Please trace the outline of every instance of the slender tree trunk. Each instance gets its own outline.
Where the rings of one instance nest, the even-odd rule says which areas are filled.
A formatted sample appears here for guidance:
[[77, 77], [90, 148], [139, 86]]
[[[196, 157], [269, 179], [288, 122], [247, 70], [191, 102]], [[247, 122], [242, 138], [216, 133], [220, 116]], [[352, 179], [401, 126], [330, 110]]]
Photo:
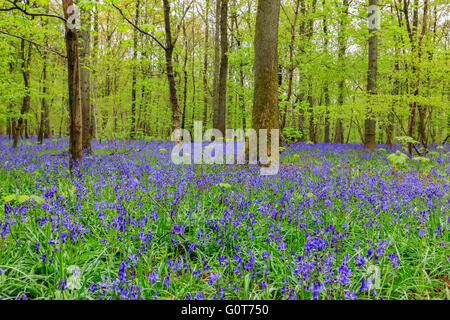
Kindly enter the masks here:
[[[396, 102], [394, 102], [391, 107], [391, 109], [388, 116], [388, 123], [386, 129], [386, 143], [389, 147], [393, 145], [394, 133], [394, 124], [393, 126], [394, 120], [395, 111], [394, 107]], [[395, 97], [398, 96], [399, 92], [399, 83], [398, 79], [396, 75], [393, 75], [396, 77], [393, 83], [392, 95]], [[397, 60], [395, 63], [394, 69], [397, 74], [399, 71], [399, 64]]]
[[[341, 10], [342, 10], [339, 19], [338, 42], [338, 63], [342, 71], [345, 61], [347, 42], [346, 34], [348, 10], [349, 10], [349, 0], [343, 0]], [[344, 130], [342, 120], [340, 117], [336, 121], [334, 140], [335, 143], [344, 143]], [[338, 105], [343, 107], [344, 101], [345, 79], [343, 75], [340, 75], [338, 83]]]
[[294, 71], [295, 68], [293, 58], [294, 48], [296, 36], [296, 26], [298, 18], [300, 0], [297, 0], [296, 3], [294, 14], [291, 31], [291, 37], [289, 47], [289, 63], [288, 82], [288, 86], [286, 98], [286, 102], [282, 116], [281, 129], [284, 129], [286, 125], [287, 111], [287, 106], [290, 102], [292, 94], [293, 81]]
[[377, 22], [378, 18], [377, 0], [369, 0], [369, 7], [368, 11], [369, 15], [369, 39], [368, 60], [369, 62], [368, 67], [367, 90], [369, 97], [369, 108], [365, 119], [364, 142], [364, 150], [376, 151], [376, 122], [373, 118], [373, 114], [372, 107], [373, 103], [373, 98], [376, 94], [377, 86], [377, 60], [378, 56], [377, 43]]
[[[330, 124], [329, 113], [330, 115], [329, 108], [330, 102], [329, 87], [329, 83], [327, 78], [325, 81], [323, 90], [324, 94], [324, 101], [326, 109], [325, 114], [324, 138], [324, 143], [329, 143], [330, 141]], [[324, 45], [324, 51], [325, 57], [328, 57], [328, 47], [329, 45], [328, 32], [327, 17], [328, 16], [324, 15], [323, 20]], [[326, 6], [326, 0], [322, 1], [323, 6], [323, 10], [325, 10]]]
[[90, 133], [91, 137], [97, 139], [98, 135], [97, 134], [97, 116], [96, 111], [97, 113], [98, 95], [98, 86], [97, 82], [98, 77], [96, 68], [98, 67], [97, 59], [98, 53], [99, 39], [99, 35], [98, 8], [96, 8], [94, 15], [94, 33], [93, 44], [94, 52], [93, 56], [94, 56], [93, 60], [94, 68], [92, 72], [93, 80], [92, 85], [93, 83], [92, 93], [93, 91], [93, 99], [91, 117], [90, 121], [91, 123], [90, 128], [91, 132]]
[[192, 28], [191, 32], [192, 36], [192, 47], [191, 49], [193, 53], [192, 56], [192, 63], [191, 67], [192, 67], [191, 71], [192, 79], [192, 103], [191, 124], [191, 132], [193, 132], [194, 121], [196, 120], [196, 100], [197, 96], [196, 89], [196, 80], [195, 65], [196, 67], [195, 58], [195, 53], [194, 55], [196, 44], [196, 38], [195, 25], [196, 24], [192, 23]]
[[[416, 78], [416, 96], [419, 92], [420, 80], [420, 73], [422, 72], [420, 64], [421, 64], [422, 52], [422, 42], [426, 32], [428, 25], [428, 0], [424, 0], [423, 15], [422, 29], [419, 35], [418, 44], [418, 58], [417, 65], [418, 74]], [[427, 114], [426, 106], [421, 105], [423, 104], [418, 104], [417, 108], [419, 116], [418, 129], [418, 141], [423, 145], [426, 150], [428, 148], [426, 143], [428, 143], [427, 139], [425, 123]]]
[[188, 42], [186, 34], [185, 25], [184, 21], [182, 25], [182, 26], [185, 45], [185, 51], [183, 67], [184, 80], [183, 99], [183, 106], [182, 121], [181, 128], [185, 130], [186, 115], [187, 95], [188, 74], [186, 69], [187, 65], [188, 57]]
[[[409, 19], [409, 1], [405, 0], [403, 2], [403, 12], [405, 16], [405, 20], [413, 55], [416, 51], [417, 47], [416, 42], [416, 38], [418, 23], [418, 0], [414, 0], [413, 10], [412, 27]], [[416, 117], [416, 100], [410, 104], [410, 113], [408, 121], [408, 134], [411, 138], [415, 135]], [[413, 90], [414, 97], [418, 95], [418, 88], [416, 87], [417, 81], [412, 79], [413, 83], [414, 92]], [[409, 143], [408, 146], [408, 151], [411, 156], [412, 154], [413, 144]], [[414, 75], [416, 71], [416, 65], [413, 63], [412, 69]]]
[[45, 134], [46, 128], [45, 130], [46, 125], [46, 121], [48, 124], [48, 108], [46, 99], [47, 89], [47, 50], [45, 49], [44, 48], [43, 59], [42, 83], [43, 84], [42, 88], [41, 109], [40, 124], [39, 128], [38, 141], [39, 144], [42, 144]]
[[[133, 51], [132, 84], [132, 94], [131, 115], [131, 119], [130, 138], [133, 139], [135, 138], [136, 128], [136, 113], [137, 83], [137, 69], [136, 65], [137, 57], [138, 32], [135, 28], [133, 38]], [[139, 8], [140, 4], [140, 0], [136, 0], [135, 17], [135, 25], [138, 25], [139, 21], [139, 16], [140, 12]]]
[[[309, 81], [308, 86], [308, 96], [307, 98], [308, 102], [309, 124], [309, 137], [310, 141], [316, 143], [317, 141], [315, 126], [314, 121], [315, 123], [314, 116], [315, 118], [314, 111], [313, 86], [312, 82], [313, 79], [311, 75], [308, 80]], [[311, 16], [309, 17], [308, 26], [307, 38], [310, 43], [314, 30], [314, 20]], [[310, 15], [314, 14], [316, 10], [316, 4], [317, 0], [313, 0]]]
[[217, 121], [219, 110], [218, 112], [219, 100], [219, 86], [220, 66], [221, 58], [220, 35], [221, 10], [221, 4], [222, 0], [216, 0], [215, 17], [215, 23], [214, 46], [214, 66], [213, 89], [213, 128], [216, 128]]
[[81, 11], [81, 27], [78, 31], [79, 39], [79, 48], [80, 70], [80, 83], [81, 97], [82, 119], [82, 146], [83, 150], [91, 151], [91, 132], [90, 128], [91, 122], [90, 110], [91, 112], [90, 81], [90, 46], [91, 20], [89, 11]]
[[[13, 103], [11, 102], [10, 101], [7, 112], [8, 115], [7, 120], [7, 125], [8, 123], [7, 129], [8, 139], [11, 139], [14, 135], [15, 122], [13, 116]], [[14, 66], [13, 62], [10, 62], [9, 65], [10, 76], [13, 77], [14, 75]]]
[[28, 119], [25, 119], [24, 122], [24, 135], [25, 139], [29, 139], [29, 132]]
[[307, 98], [308, 102], [309, 122], [309, 140], [312, 142], [316, 143], [318, 141], [317, 140], [314, 121], [314, 108], [313, 91], [312, 93], [313, 88], [312, 83], [312, 79], [309, 79], [308, 90], [308, 96]]
[[204, 50], [203, 73], [203, 101], [204, 105], [203, 110], [203, 126], [206, 127], [208, 123], [208, 106], [209, 102], [208, 85], [208, 60], [209, 38], [209, 0], [206, 0], [206, 7], [205, 20], [206, 18], [205, 25], [205, 31]]
[[22, 73], [24, 82], [25, 94], [20, 112], [20, 116], [17, 121], [17, 123], [15, 127], [14, 134], [13, 148], [16, 148], [19, 140], [20, 135], [22, 131], [24, 123], [25, 122], [23, 116], [27, 114], [30, 108], [30, 101], [31, 101], [29, 89], [30, 89], [29, 79], [30, 77], [30, 66], [32, 51], [32, 46], [29, 42], [27, 56], [25, 56], [25, 42], [22, 38], [21, 45], [21, 49], [22, 69]]
[[170, 100], [172, 111], [172, 131], [175, 131], [176, 129], [180, 129], [180, 110], [177, 96], [176, 87], [173, 68], [173, 45], [171, 32], [170, 19], [170, 8], [168, 0], [163, 0], [166, 41], [165, 55], [166, 57], [166, 67], [169, 86], [170, 96]]

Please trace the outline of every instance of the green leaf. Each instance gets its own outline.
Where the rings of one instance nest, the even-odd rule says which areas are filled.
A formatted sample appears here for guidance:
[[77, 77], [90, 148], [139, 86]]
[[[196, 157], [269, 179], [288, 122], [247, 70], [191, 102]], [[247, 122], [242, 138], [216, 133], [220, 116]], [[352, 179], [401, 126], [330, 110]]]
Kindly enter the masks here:
[[8, 203], [17, 199], [17, 196], [15, 195], [11, 195], [3, 197], [3, 199], [5, 202], [9, 202]]
[[33, 199], [34, 199], [35, 202], [39, 204], [42, 204], [45, 200], [44, 198], [34, 195], [30, 197]]
[[20, 195], [18, 196], [17, 197], [17, 201], [21, 204], [30, 200], [30, 197], [26, 195]]
[[432, 161], [428, 158], [424, 157], [417, 156], [419, 157], [413, 157], [414, 162], [415, 161], [424, 162], [428, 162]]

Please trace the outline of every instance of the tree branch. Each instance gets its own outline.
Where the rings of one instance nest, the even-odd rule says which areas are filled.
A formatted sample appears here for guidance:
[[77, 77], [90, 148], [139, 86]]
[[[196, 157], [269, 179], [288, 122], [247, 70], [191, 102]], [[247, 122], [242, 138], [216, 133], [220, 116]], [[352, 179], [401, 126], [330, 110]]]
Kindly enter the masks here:
[[137, 30], [143, 34], [150, 37], [152, 39], [164, 50], [166, 51], [167, 49], [157, 38], [150, 33], [143, 30], [126, 17], [122, 10], [113, 3], [112, 2], [112, 6], [119, 11], [119, 12], [126, 21]]
[[26, 15], [36, 17], [47, 17], [56, 18], [61, 20], [66, 23], [67, 23], [67, 20], [63, 17], [56, 15], [44, 13], [31, 13], [17, 4], [17, 0], [12, 1], [10, 0], [6, 1], [13, 5], [13, 7], [7, 8], [0, 8], [0, 11], [7, 11], [18, 10], [25, 14]]
[[59, 52], [53, 49], [47, 47], [43, 45], [39, 44], [21, 36], [16, 35], [0, 30], [0, 34], [2, 34], [21, 39], [30, 43], [36, 46], [41, 47], [51, 52], [56, 54], [65, 59], [68, 57]]
[[174, 47], [177, 41], [179, 35], [179, 31], [183, 22], [184, 19], [193, 2], [193, 0], [191, 0], [190, 4], [188, 5], [183, 14], [180, 21], [177, 26], [175, 36], [172, 45], [172, 47]]

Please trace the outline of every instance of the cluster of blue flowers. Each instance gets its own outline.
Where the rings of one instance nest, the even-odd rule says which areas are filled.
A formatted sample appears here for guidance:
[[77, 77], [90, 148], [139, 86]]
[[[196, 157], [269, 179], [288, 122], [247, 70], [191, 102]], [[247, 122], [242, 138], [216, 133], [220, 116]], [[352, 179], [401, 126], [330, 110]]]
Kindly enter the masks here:
[[[48, 278], [48, 292], [82, 290], [77, 296], [104, 299], [143, 299], [170, 298], [195, 300], [208, 299], [266, 298], [285, 299], [333, 299], [384, 298], [393, 296], [392, 287], [398, 273], [410, 263], [407, 256], [414, 240], [448, 262], [450, 212], [448, 152], [443, 149], [433, 160], [437, 164], [426, 176], [418, 170], [408, 169], [401, 171], [393, 167], [382, 153], [372, 155], [361, 153], [361, 146], [322, 144], [313, 146], [301, 143], [288, 146], [281, 156], [290, 164], [282, 165], [277, 176], [260, 177], [258, 166], [230, 166], [174, 165], [170, 160], [171, 143], [162, 142], [131, 142], [116, 150], [113, 144], [93, 144], [94, 152], [84, 156], [79, 175], [71, 176], [67, 157], [63, 154], [66, 141], [48, 141], [42, 146], [23, 146], [14, 151], [0, 138], [0, 170], [10, 178], [0, 186], [3, 195], [26, 192], [14, 187], [27, 182], [27, 191], [43, 199], [23, 202], [4, 201], [0, 222], [0, 262], [8, 250], [25, 251], [38, 263], [44, 265]], [[78, 265], [80, 275], [87, 282], [79, 289], [68, 289], [69, 276], [63, 267], [68, 265]], [[373, 268], [379, 270], [381, 287], [375, 287], [369, 272]], [[18, 276], [14, 269], [2, 266], [0, 278]], [[18, 298], [34, 298], [34, 294], [10, 293]], [[19, 230], [31, 234], [18, 235]], [[89, 250], [97, 253], [90, 257]]]

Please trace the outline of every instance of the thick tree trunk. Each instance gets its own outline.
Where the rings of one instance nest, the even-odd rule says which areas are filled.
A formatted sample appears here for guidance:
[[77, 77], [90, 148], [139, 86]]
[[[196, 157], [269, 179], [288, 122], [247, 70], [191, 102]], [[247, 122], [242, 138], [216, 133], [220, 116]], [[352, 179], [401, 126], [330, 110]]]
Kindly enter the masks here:
[[257, 10], [255, 37], [255, 56], [254, 67], [255, 73], [254, 94], [253, 113], [252, 120], [253, 128], [258, 132], [259, 129], [267, 129], [268, 141], [267, 152], [270, 157], [271, 143], [271, 129], [279, 129], [278, 88], [278, 30], [280, 6], [280, 0], [259, 0]]
[[221, 0], [220, 19], [220, 64], [218, 84], [218, 92], [217, 107], [215, 107], [214, 111], [213, 127], [219, 130], [223, 133], [225, 133], [226, 113], [226, 86], [228, 71], [228, 55], [227, 57], [228, 49], [228, 0]]
[[[65, 24], [65, 38], [67, 58], [68, 68], [69, 109], [70, 117], [70, 137], [69, 142], [70, 164], [71, 169], [74, 168], [75, 164], [82, 159], [82, 115], [81, 100], [80, 77], [80, 68], [78, 50], [78, 40], [76, 28], [74, 25]], [[70, 15], [73, 20], [73, 0], [62, 0], [64, 15], [67, 20]]]
[[376, 21], [378, 18], [377, 0], [369, 0], [369, 38], [368, 61], [369, 59], [368, 69], [367, 88], [367, 92], [369, 96], [369, 108], [365, 119], [364, 142], [364, 150], [376, 151], [376, 122], [373, 118], [372, 106], [373, 104], [372, 97], [376, 95], [377, 83], [377, 59], [378, 55], [377, 44], [377, 30], [378, 30]]

